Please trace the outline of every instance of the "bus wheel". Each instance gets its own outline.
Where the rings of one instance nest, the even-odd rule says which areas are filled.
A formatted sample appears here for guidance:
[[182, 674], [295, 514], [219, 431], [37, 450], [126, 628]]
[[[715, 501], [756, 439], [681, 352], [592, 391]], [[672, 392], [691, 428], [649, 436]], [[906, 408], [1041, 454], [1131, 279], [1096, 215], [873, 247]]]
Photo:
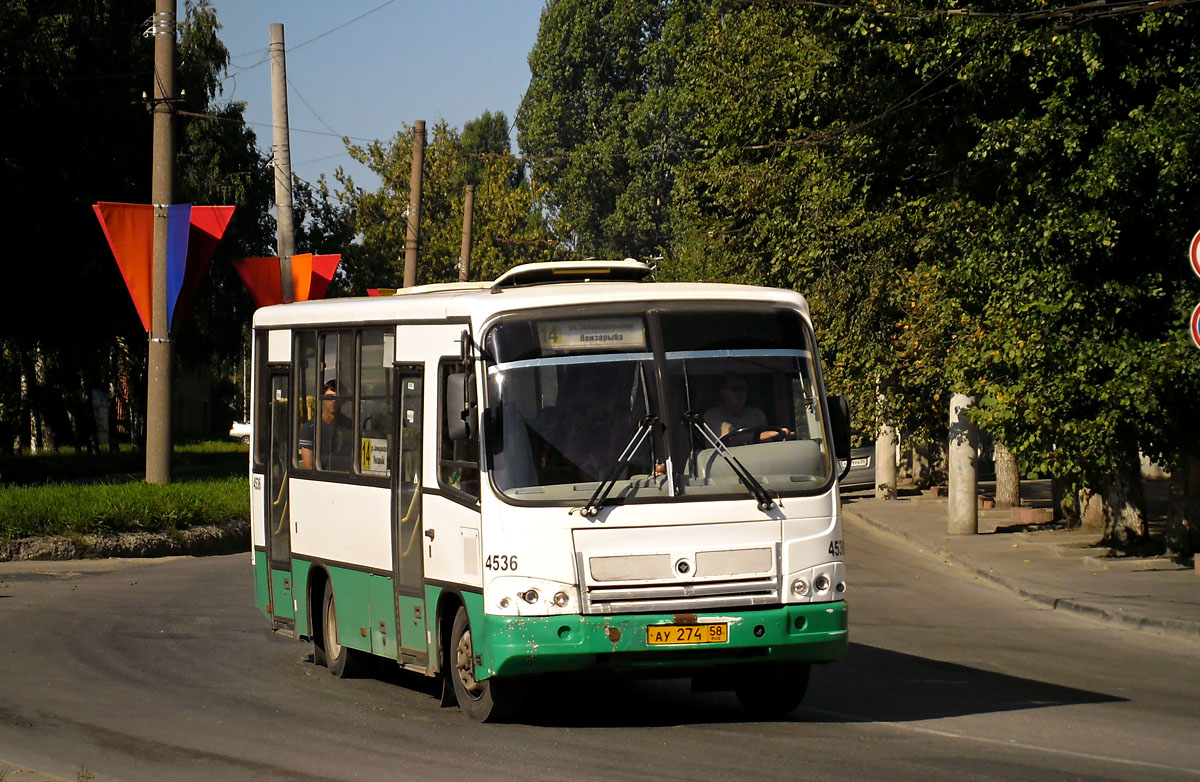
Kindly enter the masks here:
[[501, 710], [496, 702], [501, 687], [494, 678], [479, 680], [475, 678], [475, 655], [473, 647], [471, 630], [466, 609], [460, 606], [457, 610], [451, 632], [449, 652], [450, 659], [447, 673], [453, 686], [454, 694], [461, 709], [470, 718], [482, 722], [495, 721], [501, 718]]
[[332, 584], [326, 584], [323, 600], [323, 625], [322, 629], [325, 661], [331, 673], [340, 678], [350, 678], [356, 676], [362, 667], [362, 655], [360, 651], [340, 644], [337, 634], [337, 616]]
[[766, 719], [782, 719], [795, 710], [804, 699], [809, 681], [810, 667], [807, 663], [756, 666], [744, 672], [739, 678], [735, 687], [736, 696], [745, 710], [754, 717]]

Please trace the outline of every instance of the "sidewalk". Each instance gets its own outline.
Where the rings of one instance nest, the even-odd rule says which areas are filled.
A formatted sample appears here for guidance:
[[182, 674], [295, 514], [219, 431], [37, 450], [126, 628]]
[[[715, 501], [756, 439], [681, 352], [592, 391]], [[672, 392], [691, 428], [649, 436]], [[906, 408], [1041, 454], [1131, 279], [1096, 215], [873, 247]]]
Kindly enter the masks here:
[[1099, 539], [1098, 533], [1054, 529], [1030, 530], [996, 524], [1000, 511], [980, 511], [980, 529], [998, 531], [974, 535], [947, 535], [947, 500], [908, 495], [892, 501], [874, 500], [872, 494], [850, 494], [842, 499], [844, 515], [906, 540], [952, 564], [1010, 590], [1027, 599], [1052, 608], [1070, 610], [1101, 620], [1151, 632], [1200, 641], [1200, 571], [1161, 557], [1143, 558], [1108, 558], [1108, 549], [1091, 547]]

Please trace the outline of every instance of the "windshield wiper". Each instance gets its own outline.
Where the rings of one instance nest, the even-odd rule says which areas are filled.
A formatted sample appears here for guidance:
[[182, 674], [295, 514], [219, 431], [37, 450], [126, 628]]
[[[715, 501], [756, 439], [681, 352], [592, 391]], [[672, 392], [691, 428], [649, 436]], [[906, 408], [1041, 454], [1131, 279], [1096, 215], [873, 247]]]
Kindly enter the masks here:
[[759, 510], [766, 512], [775, 507], [775, 503], [761, 483], [750, 472], [728, 449], [704, 421], [700, 413], [693, 411], [684, 414], [683, 419], [691, 424], [701, 435], [730, 466], [735, 474], [757, 500]]
[[582, 510], [582, 515], [586, 517], [593, 517], [597, 515], [619, 477], [620, 473], [627, 465], [659, 419], [653, 415], [646, 415], [639, 423], [638, 427], [604, 480], [600, 484]]

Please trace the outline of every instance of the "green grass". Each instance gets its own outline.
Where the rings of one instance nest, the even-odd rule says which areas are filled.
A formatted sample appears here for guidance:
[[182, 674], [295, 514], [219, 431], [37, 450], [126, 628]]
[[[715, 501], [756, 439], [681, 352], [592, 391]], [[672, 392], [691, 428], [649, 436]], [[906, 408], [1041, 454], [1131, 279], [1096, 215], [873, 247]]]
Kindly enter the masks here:
[[201, 525], [226, 523], [232, 518], [249, 518], [246, 448], [236, 443], [214, 442], [177, 446], [173, 457], [173, 483], [154, 486], [143, 482], [144, 455], [136, 453], [96, 456], [64, 454], [10, 457], [0, 462], [0, 540], [43, 535], [75, 535], [135, 531], [173, 531]]

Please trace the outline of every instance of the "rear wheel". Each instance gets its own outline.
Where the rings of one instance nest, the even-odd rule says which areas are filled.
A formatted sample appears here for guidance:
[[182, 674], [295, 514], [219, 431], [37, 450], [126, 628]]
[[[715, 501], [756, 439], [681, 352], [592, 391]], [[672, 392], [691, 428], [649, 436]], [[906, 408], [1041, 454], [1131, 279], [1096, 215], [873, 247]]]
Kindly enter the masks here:
[[340, 678], [351, 678], [358, 675], [364, 665], [363, 652], [341, 645], [338, 639], [336, 605], [331, 582], [325, 588], [323, 603], [323, 621], [322, 632], [324, 649], [314, 653], [315, 658], [323, 657], [331, 673]]
[[462, 711], [470, 718], [481, 722], [496, 721], [502, 718], [506, 701], [502, 698], [503, 683], [491, 678], [482, 680], [476, 679], [475, 658], [471, 629], [466, 609], [460, 606], [457, 610], [451, 631], [449, 651], [449, 663], [446, 675], [450, 677], [455, 697]]
[[810, 674], [810, 665], [805, 663], [756, 666], [742, 673], [735, 686], [735, 693], [743, 708], [754, 717], [765, 719], [782, 719], [798, 708], [806, 693]]

